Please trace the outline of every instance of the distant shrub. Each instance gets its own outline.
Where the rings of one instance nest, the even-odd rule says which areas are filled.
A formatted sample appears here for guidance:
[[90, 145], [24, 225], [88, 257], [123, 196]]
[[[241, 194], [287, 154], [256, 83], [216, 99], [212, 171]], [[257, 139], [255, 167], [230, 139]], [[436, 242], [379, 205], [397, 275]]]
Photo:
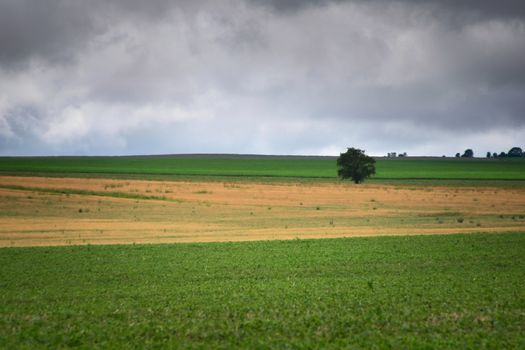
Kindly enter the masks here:
[[474, 151], [473, 153], [472, 149], [466, 149], [461, 157], [466, 158], [470, 158], [474, 157]]
[[206, 190], [201, 190], [193, 192], [195, 194], [210, 194], [213, 192]]
[[509, 157], [521, 157], [523, 156], [523, 152], [521, 148], [519, 147], [514, 147], [510, 149], [507, 155]]

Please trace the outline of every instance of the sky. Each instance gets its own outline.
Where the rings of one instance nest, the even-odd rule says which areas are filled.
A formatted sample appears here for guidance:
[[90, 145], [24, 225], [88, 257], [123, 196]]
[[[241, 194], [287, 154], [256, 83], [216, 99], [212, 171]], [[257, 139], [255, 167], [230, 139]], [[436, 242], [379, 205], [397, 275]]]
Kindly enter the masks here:
[[397, 1], [375, 0], [178, 0], [0, 0], [0, 155], [103, 155], [209, 153], [335, 155], [350, 147], [362, 148], [370, 155], [383, 155], [389, 152], [406, 152], [410, 155], [452, 155], [472, 147], [476, 156], [509, 150], [513, 146], [525, 147], [525, 2], [521, 0], [401, 0]]

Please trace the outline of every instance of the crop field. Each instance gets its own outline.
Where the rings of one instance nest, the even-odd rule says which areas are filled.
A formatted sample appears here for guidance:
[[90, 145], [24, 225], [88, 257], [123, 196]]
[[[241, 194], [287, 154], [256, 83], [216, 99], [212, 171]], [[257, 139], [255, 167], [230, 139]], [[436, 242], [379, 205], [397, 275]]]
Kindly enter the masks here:
[[[103, 174], [117, 176], [138, 176], [146, 179], [152, 176], [195, 176], [279, 177], [335, 179], [337, 175], [335, 157], [276, 156], [180, 155], [178, 156], [141, 156], [119, 157], [0, 157], [0, 173], [9, 174], [72, 174]], [[377, 169], [376, 180], [403, 179], [460, 180], [508, 180], [525, 181], [525, 158], [487, 159], [443, 158], [399, 158], [395, 159], [377, 158]]]
[[[320, 158], [191, 157], [144, 157], [34, 158], [0, 158], [0, 348], [236, 348], [525, 348], [525, 180], [522, 160], [411, 159], [378, 161], [378, 176], [393, 182], [377, 180], [358, 185], [334, 179], [334, 159]], [[435, 168], [436, 179], [427, 178]]]
[[314, 240], [269, 241], [233, 243], [203, 243], [164, 245], [132, 245], [13, 248], [0, 249], [0, 347], [10, 349], [61, 348], [65, 347], [96, 348], [310, 348], [336, 349], [345, 348], [523, 349], [525, 345], [525, 296], [523, 285], [525, 278], [525, 233], [506, 233], [500, 234], [452, 235]]

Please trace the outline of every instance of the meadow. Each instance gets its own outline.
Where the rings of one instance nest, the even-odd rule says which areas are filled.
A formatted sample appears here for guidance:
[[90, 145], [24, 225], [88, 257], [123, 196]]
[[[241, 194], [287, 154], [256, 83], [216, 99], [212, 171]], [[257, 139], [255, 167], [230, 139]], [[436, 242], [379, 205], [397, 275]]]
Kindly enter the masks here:
[[[281, 156], [200, 155], [176, 155], [174, 156], [138, 156], [116, 157], [0, 157], [0, 173], [9, 174], [65, 174], [69, 176], [73, 174], [103, 174], [117, 176], [133, 176], [141, 178], [148, 178], [152, 176], [225, 176], [248, 177], [284, 177], [318, 179], [335, 179], [337, 175], [335, 157]], [[463, 158], [384, 158], [377, 158], [375, 180], [506, 180], [525, 181], [525, 158], [486, 159], [480, 158], [467, 159]]]
[[14, 248], [0, 249], [0, 347], [23, 349], [72, 347], [87, 348], [323, 348], [331, 349], [354, 348], [516, 349], [525, 347], [525, 293], [523, 287], [525, 276], [525, 235], [520, 233], [442, 236], [380, 237], [341, 239], [178, 244], [172, 245], [134, 245]]

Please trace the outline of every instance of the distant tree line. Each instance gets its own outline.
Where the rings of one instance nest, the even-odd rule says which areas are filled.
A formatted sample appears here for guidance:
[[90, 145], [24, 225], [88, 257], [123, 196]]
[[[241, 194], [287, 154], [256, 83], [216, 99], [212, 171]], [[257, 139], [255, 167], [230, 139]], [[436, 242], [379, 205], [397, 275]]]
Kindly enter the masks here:
[[[487, 152], [486, 157], [487, 158], [495, 158], [516, 157], [525, 157], [525, 152], [523, 152], [522, 148], [518, 147], [512, 147], [506, 154], [505, 152], [495, 153]], [[460, 153], [456, 153], [455, 157], [460, 158], [470, 158], [474, 157], [474, 153], [472, 149], [466, 149], [462, 155]]]
[[405, 152], [397, 154], [397, 152], [390, 152], [386, 154], [388, 158], [403, 157], [407, 157], [407, 153]]

